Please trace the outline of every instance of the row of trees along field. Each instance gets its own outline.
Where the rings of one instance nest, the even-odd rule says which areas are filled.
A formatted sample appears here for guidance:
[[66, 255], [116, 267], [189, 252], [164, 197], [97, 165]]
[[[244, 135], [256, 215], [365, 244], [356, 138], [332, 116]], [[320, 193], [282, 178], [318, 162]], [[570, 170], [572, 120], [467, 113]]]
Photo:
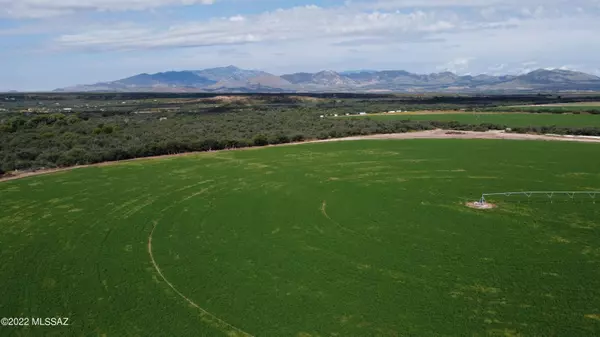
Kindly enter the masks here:
[[[106, 115], [96, 113], [50, 114], [8, 114], [0, 115], [0, 175], [15, 170], [28, 170], [61, 167], [160, 155], [174, 154], [195, 151], [206, 151], [295, 142], [311, 139], [322, 139], [382, 133], [398, 133], [439, 128], [484, 131], [490, 129], [505, 129], [503, 125], [484, 124], [478, 125], [466, 125], [455, 122], [380, 120], [365, 118], [319, 118], [319, 114], [309, 108], [279, 109], [260, 110], [248, 109], [231, 112], [207, 114], [183, 113], [137, 115], [129, 113]], [[516, 129], [520, 132], [568, 133], [573, 134], [600, 135], [600, 129], [565, 129], [541, 128]]]
[[19, 170], [60, 167], [159, 155], [196, 151], [205, 151], [301, 141], [307, 139], [322, 139], [337, 137], [427, 129], [433, 127], [427, 123], [407, 122], [383, 122], [366, 119], [323, 119], [311, 112], [298, 109], [279, 109], [281, 110], [258, 111], [251, 110], [229, 113], [199, 115], [174, 113], [167, 115], [146, 115], [124, 114], [105, 116], [98, 114], [56, 114], [26, 116], [22, 115], [2, 116], [0, 127], [0, 169], [4, 172]]

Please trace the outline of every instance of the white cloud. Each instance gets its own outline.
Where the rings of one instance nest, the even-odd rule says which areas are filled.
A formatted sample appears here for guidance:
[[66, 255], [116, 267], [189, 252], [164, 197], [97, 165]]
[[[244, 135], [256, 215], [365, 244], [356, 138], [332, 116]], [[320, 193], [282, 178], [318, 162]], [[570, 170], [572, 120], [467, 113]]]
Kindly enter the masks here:
[[406, 13], [394, 11], [360, 11], [353, 7], [321, 8], [313, 5], [269, 12], [258, 15], [245, 17], [237, 16], [206, 21], [177, 24], [164, 28], [141, 26], [131, 29], [108, 29], [85, 31], [61, 36], [54, 41], [58, 48], [67, 48], [101, 50], [122, 50], [227, 45], [260, 42], [274, 42], [281, 41], [342, 38], [349, 37], [353, 39], [380, 39], [384, 44], [386, 39], [400, 42], [404, 39], [413, 41], [415, 36], [425, 38], [432, 34], [465, 30], [503, 27], [504, 22], [473, 21], [453, 13], [417, 10]]
[[[364, 9], [365, 3], [351, 3], [341, 7], [323, 8], [314, 5], [275, 10], [256, 15], [241, 15], [173, 24], [162, 27], [139, 25], [114, 26], [102, 29], [80, 29], [75, 33], [61, 35], [52, 41], [52, 47], [58, 51], [122, 51], [167, 50], [202, 47], [195, 53], [208, 53], [207, 63], [215, 55], [210, 52], [220, 46], [229, 46], [246, 55], [243, 60], [255, 68], [274, 67], [281, 61], [293, 66], [328, 64], [334, 55], [346, 64], [363, 62], [374, 68], [385, 65], [390, 68], [426, 69], [432, 71], [446, 70], [460, 73], [519, 72], [546, 66], [569, 64], [590, 65], [593, 61], [593, 51], [600, 52], [600, 42], [594, 37], [600, 26], [596, 13], [588, 6], [584, 12], [562, 10], [562, 0], [549, 0], [537, 14], [523, 15], [520, 11], [528, 4], [534, 14], [539, 7], [534, 0], [523, 0], [510, 9], [494, 0], [468, 0], [462, 3], [483, 6], [466, 10], [453, 7], [435, 8], [434, 4], [451, 6], [452, 0], [434, 0], [427, 2], [428, 7], [399, 10], [393, 6], [388, 9]], [[221, 52], [217, 58], [219, 62], [236, 63], [236, 59], [227, 60]], [[488, 11], [484, 4], [497, 4]], [[584, 45], [589, 53], [580, 53]], [[504, 68], [494, 69], [498, 64], [504, 64]], [[275, 48], [273, 52], [265, 53], [271, 47]], [[388, 7], [395, 1], [387, 1]], [[578, 3], [582, 0], [570, 0]]]
[[200, 4], [208, 5], [213, 4], [216, 0], [0, 0], [0, 16], [18, 18], [39, 18], [56, 16], [70, 14], [82, 11], [114, 11], [145, 10], [168, 6], [182, 6]]
[[[564, 6], [567, 0], [544, 0], [545, 6], [538, 5], [542, 0], [401, 0], [384, 0], [377, 2], [362, 1], [338, 7], [323, 8], [313, 5], [281, 9], [256, 15], [240, 15], [197, 21], [179, 22], [161, 27], [154, 22], [147, 25], [138, 25], [124, 29], [117, 27], [98, 29], [78, 29], [76, 33], [64, 34], [52, 41], [56, 49], [115, 50], [132, 50], [243, 44], [250, 43], [292, 41], [296, 40], [337, 39], [337, 43], [348, 40], [361, 41], [380, 41], [384, 43], [400, 43], [417, 39], [433, 41], [436, 34], [450, 33], [454, 35], [468, 31], [478, 31], [511, 30], [517, 32], [522, 26], [578, 16], [587, 21], [591, 18], [597, 19], [598, 11], [590, 11], [590, 0], [568, 0], [572, 4], [587, 5], [587, 11], [579, 12], [570, 5]], [[189, 4], [201, 2], [209, 3], [214, 0], [68, 0], [82, 8], [94, 4], [98, 9], [103, 8], [141, 9], [170, 4]], [[24, 0], [24, 2], [43, 2], [51, 0]], [[66, 0], [61, 0], [57, 2], [65, 5]], [[465, 6], [476, 10], [463, 10]], [[564, 30], [573, 29], [565, 25]], [[410, 5], [419, 7], [407, 9]]]
[[454, 59], [447, 63], [441, 66], [435, 67], [440, 71], [448, 71], [459, 74], [464, 74], [469, 68], [469, 63], [475, 59], [472, 57], [460, 57]]
[[245, 17], [244, 17], [240, 15], [235, 15], [237, 16], [233, 16], [229, 18], [230, 21], [235, 22], [245, 21]]
[[[47, 66], [55, 68], [64, 82], [68, 76], [79, 79], [67, 82], [83, 83], [120, 78], [140, 72], [154, 72], [172, 69], [193, 69], [231, 64], [247, 68], [255, 68], [277, 73], [300, 71], [363, 69], [401, 69], [422, 73], [446, 70], [462, 73], [514, 74], [539, 68], [569, 65], [576, 70], [597, 72], [597, 56], [600, 51], [600, 40], [596, 37], [600, 28], [600, 9], [598, 0], [444, 0], [389, 0], [375, 1], [357, 0], [338, 7], [308, 6], [274, 10], [258, 14], [216, 12], [207, 19], [183, 20], [172, 15], [138, 13], [136, 22], [118, 22], [124, 15], [75, 15], [35, 21], [38, 31], [52, 22], [50, 28], [40, 33], [51, 35], [38, 62], [46, 62], [47, 57], [66, 60]], [[0, 13], [6, 14], [7, 8], [26, 7], [38, 16], [72, 12], [141, 10], [168, 6], [202, 3], [197, 0], [69, 0], [9, 0], [0, 0]], [[94, 70], [68, 71], [71, 56], [84, 64], [90, 59], [107, 66], [95, 65]], [[7, 27], [0, 35], [29, 34], [37, 28]], [[24, 64], [20, 70], [35, 72], [35, 61], [27, 63], [14, 56], [9, 61]], [[4, 39], [6, 44], [15, 43], [24, 39]], [[23, 77], [15, 71], [13, 78]], [[216, 11], [218, 6], [205, 8]], [[49, 47], [54, 53], [47, 53]]]
[[600, 3], [596, 0], [380, 0], [376, 1], [361, 1], [355, 2], [366, 8], [377, 8], [381, 9], [400, 8], [417, 8], [440, 7], [489, 7], [493, 6], [504, 7], [532, 6], [545, 5], [551, 6], [564, 5], [572, 6], [578, 4], [582, 6], [598, 5]]

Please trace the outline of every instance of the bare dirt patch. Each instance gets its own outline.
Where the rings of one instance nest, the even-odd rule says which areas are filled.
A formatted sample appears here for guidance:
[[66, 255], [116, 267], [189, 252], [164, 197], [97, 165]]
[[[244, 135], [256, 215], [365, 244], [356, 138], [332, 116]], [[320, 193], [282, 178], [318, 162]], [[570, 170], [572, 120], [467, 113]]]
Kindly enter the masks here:
[[323, 99], [315, 97], [303, 96], [290, 96], [290, 98], [299, 102], [318, 102], [323, 101]]
[[584, 318], [587, 318], [595, 320], [600, 321], [600, 314], [588, 314], [584, 316], [586, 317]]
[[209, 98], [203, 99], [204, 101], [217, 102], [225, 103], [240, 102], [248, 102], [249, 98], [248, 97], [240, 96], [229, 96], [223, 95], [221, 96], [217, 96]]
[[497, 208], [497, 206], [496, 204], [488, 203], [472, 202], [468, 202], [467, 201], [466, 206], [470, 208], [484, 210]]

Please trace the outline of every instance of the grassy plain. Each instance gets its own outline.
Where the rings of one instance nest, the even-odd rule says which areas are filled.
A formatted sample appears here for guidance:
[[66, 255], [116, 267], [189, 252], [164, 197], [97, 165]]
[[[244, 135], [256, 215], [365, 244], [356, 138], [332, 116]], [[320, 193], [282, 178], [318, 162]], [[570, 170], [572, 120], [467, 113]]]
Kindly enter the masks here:
[[[79, 169], [0, 183], [0, 229], [2, 296], [0, 316], [71, 317], [69, 327], [1, 327], [0, 335], [64, 336], [69, 335], [212, 336], [249, 334], [258, 336], [598, 336], [600, 328], [600, 206], [587, 199], [521, 202], [497, 198], [499, 208], [489, 211], [470, 210], [462, 203], [477, 199], [482, 192], [530, 190], [600, 190], [600, 147], [595, 144], [476, 140], [383, 140], [315, 144], [202, 154]], [[152, 256], [161, 272], [152, 264], [148, 244], [152, 232]]]
[[531, 105], [511, 106], [492, 108], [486, 109], [490, 111], [511, 112], [521, 112], [544, 113], [562, 113], [585, 112], [593, 112], [597, 114], [600, 112], [600, 104], [596, 102], [580, 102], [576, 103], [559, 103], [551, 104]]
[[516, 107], [585, 107], [589, 108], [600, 107], [600, 102], [591, 102], [587, 101], [589, 102], [583, 102], [561, 103], [540, 104], [536, 105], [523, 105], [513, 106]]
[[503, 125], [510, 127], [543, 126], [576, 127], [600, 127], [600, 115], [584, 114], [563, 114], [539, 113], [535, 114], [531, 113], [468, 113], [414, 114], [408, 113], [406, 114], [386, 114], [370, 115], [367, 117], [378, 120], [402, 120], [425, 121], [456, 121], [465, 124], [478, 124], [487, 123]]

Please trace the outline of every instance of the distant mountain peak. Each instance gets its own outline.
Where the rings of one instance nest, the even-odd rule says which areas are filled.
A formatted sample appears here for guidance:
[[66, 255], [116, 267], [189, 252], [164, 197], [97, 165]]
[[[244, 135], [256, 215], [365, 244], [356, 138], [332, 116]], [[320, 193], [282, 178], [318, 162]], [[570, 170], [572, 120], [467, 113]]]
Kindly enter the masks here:
[[364, 69], [361, 69], [357, 70], [349, 70], [340, 72], [340, 74], [345, 75], [362, 74], [360, 73], [370, 74], [379, 72], [375, 70]]
[[219, 67], [209, 68], [201, 70], [199, 71], [221, 70], [224, 71], [236, 71], [243, 70], [233, 65], [228, 65], [230, 66]]
[[460, 76], [449, 71], [427, 74], [416, 74], [401, 70], [387, 70], [383, 71], [361, 70], [339, 72], [328, 70], [312, 73], [303, 72], [278, 76], [258, 70], [247, 70], [230, 65], [228, 66], [192, 71], [169, 71], [152, 74], [144, 73], [116, 81], [58, 89], [62, 91], [170, 91], [184, 92], [191, 91], [255, 92], [259, 91], [290, 92], [299, 91], [322, 92], [362, 92], [366, 91], [415, 92], [450, 92], [465, 91], [469, 92], [502, 91], [522, 91], [600, 90], [600, 77], [580, 72], [562, 69], [538, 69], [525, 74], [496, 76], [484, 74]]
[[599, 81], [600, 79], [599, 77], [581, 72], [568, 70], [564, 69], [538, 69], [529, 73], [519, 76], [519, 79], [526, 82], [537, 84], [559, 83], [572, 82], [578, 82]]
[[335, 76], [339, 76], [340, 74], [335, 71], [331, 70], [324, 70], [319, 72], [315, 75]]

